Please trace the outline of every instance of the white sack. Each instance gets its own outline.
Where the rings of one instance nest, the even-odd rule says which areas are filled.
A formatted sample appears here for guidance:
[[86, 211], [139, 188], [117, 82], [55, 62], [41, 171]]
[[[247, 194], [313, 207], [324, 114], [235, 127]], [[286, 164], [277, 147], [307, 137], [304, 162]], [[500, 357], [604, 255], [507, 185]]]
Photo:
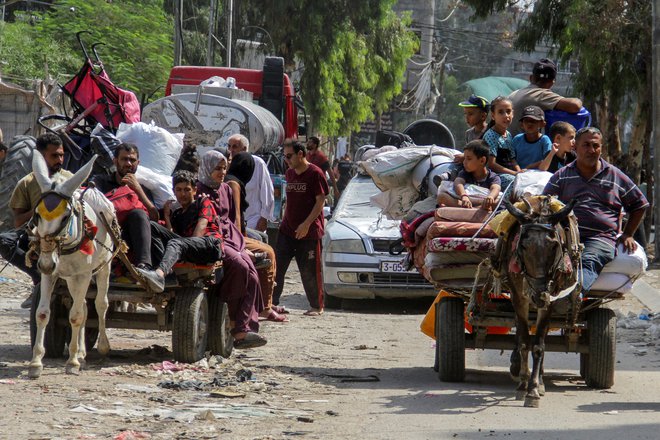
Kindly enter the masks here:
[[116, 217], [116, 214], [114, 206], [107, 198], [107, 197], [96, 188], [88, 188], [84, 193], [83, 199], [97, 214], [102, 213], [109, 224], [112, 224], [112, 219]]
[[592, 286], [590, 290], [607, 292], [614, 291], [626, 294], [632, 290], [632, 283], [629, 277], [626, 275], [618, 273], [601, 273]]
[[169, 200], [176, 200], [172, 188], [172, 176], [160, 174], [140, 164], [137, 169], [136, 174], [136, 178], [141, 185], [151, 191], [154, 203], [158, 209], [162, 209], [165, 203]]
[[550, 172], [535, 170], [528, 170], [524, 172], [517, 174], [512, 185], [512, 196], [515, 201], [520, 200], [524, 197], [535, 195], [541, 195], [552, 174]]
[[130, 124], [120, 123], [116, 136], [123, 142], [132, 143], [138, 146], [139, 151], [140, 163], [147, 168], [159, 174], [170, 176], [173, 172], [183, 148], [183, 133], [172, 134], [163, 128], [157, 127], [154, 123], [148, 124], [141, 122]]
[[370, 198], [371, 203], [381, 208], [384, 215], [391, 220], [401, 220], [407, 212], [408, 212], [418, 199], [419, 195], [416, 189], [410, 185], [406, 185], [387, 190], [375, 195]]
[[603, 268], [602, 273], [613, 273], [624, 274], [630, 277], [635, 277], [637, 276], [646, 270], [648, 263], [647, 257], [642, 246], [638, 242], [636, 251], [631, 254], [627, 253], [622, 244], [617, 245], [617, 253], [613, 261], [610, 262]]
[[428, 155], [428, 148], [422, 148], [412, 147], [410, 148], [404, 148], [389, 152], [379, 154], [366, 161], [359, 162], [358, 166], [371, 176], [374, 182], [382, 192], [393, 188], [409, 186], [416, 191], [411, 185], [411, 175], [414, 168], [422, 159]]
[[384, 153], [398, 150], [397, 147], [391, 145], [387, 145], [382, 147], [369, 149], [362, 154], [362, 156], [361, 160], [368, 160], [377, 155]]

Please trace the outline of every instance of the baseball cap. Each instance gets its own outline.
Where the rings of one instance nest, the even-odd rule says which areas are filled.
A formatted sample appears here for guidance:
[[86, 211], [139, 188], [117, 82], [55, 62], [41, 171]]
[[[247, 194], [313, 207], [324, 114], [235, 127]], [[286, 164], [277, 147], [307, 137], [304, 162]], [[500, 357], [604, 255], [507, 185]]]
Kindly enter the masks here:
[[525, 107], [519, 120], [520, 121], [526, 118], [531, 119], [538, 121], [545, 121], [545, 116], [543, 111], [540, 107], [536, 106], [528, 106]]
[[542, 58], [534, 64], [533, 71], [533, 75], [540, 79], [549, 80], [553, 80], [556, 78], [557, 70], [556, 66], [554, 62], [546, 58]]
[[477, 108], [488, 111], [490, 105], [488, 100], [482, 97], [473, 94], [465, 101], [459, 103], [459, 107], [470, 108]]

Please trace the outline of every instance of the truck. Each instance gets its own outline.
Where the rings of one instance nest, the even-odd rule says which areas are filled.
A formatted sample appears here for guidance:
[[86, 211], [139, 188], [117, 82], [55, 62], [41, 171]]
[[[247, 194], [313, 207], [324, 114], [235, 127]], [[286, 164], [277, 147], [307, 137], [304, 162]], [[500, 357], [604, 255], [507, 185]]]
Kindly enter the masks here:
[[262, 70], [212, 66], [176, 66], [172, 68], [166, 87], [165, 95], [169, 96], [176, 92], [176, 85], [197, 86], [203, 81], [214, 76], [225, 78], [233, 77], [237, 88], [251, 92], [256, 104], [271, 111], [282, 124], [287, 138], [295, 138], [304, 131], [304, 127], [299, 127], [299, 118], [303, 123], [306, 119], [304, 106], [301, 99], [297, 96], [291, 80], [288, 75], [284, 73], [284, 60], [280, 57], [266, 57]]

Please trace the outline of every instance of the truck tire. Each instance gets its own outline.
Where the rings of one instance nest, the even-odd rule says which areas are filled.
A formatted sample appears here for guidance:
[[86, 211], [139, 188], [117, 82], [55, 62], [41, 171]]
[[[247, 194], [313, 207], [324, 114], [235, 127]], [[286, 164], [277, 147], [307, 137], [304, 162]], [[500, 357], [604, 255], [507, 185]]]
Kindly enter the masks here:
[[0, 232], [4, 232], [13, 228], [13, 215], [11, 210], [8, 205], [12, 194], [17, 182], [32, 171], [32, 157], [34, 148], [36, 147], [35, 138], [28, 136], [15, 136], [11, 141], [7, 154], [0, 173]]
[[264, 62], [262, 78], [262, 93], [259, 102], [260, 106], [270, 111], [281, 121], [283, 109], [283, 92], [284, 60], [280, 57], [266, 57]]
[[173, 314], [172, 343], [172, 349], [175, 360], [180, 362], [193, 363], [198, 361], [204, 357], [208, 341], [209, 317], [206, 293], [201, 287], [192, 287], [176, 293]]
[[591, 311], [587, 314], [587, 326], [589, 345], [589, 350], [588, 361], [586, 365], [585, 380], [587, 386], [599, 389], [607, 389], [612, 387], [614, 383], [614, 374], [616, 359], [616, 315], [611, 309], [603, 308], [598, 308]]
[[436, 341], [436, 346], [438, 361], [438, 373], [440, 381], [449, 382], [463, 382], [465, 374], [465, 341], [464, 318], [464, 301], [460, 298], [446, 297], [448, 298], [442, 298], [436, 306], [436, 321], [435, 325]]
[[214, 355], [219, 355], [225, 358], [229, 358], [233, 350], [233, 344], [234, 340], [231, 331], [230, 319], [227, 305], [219, 296], [216, 292], [208, 292], [207, 298], [209, 309], [209, 325], [208, 344], [207, 349]]

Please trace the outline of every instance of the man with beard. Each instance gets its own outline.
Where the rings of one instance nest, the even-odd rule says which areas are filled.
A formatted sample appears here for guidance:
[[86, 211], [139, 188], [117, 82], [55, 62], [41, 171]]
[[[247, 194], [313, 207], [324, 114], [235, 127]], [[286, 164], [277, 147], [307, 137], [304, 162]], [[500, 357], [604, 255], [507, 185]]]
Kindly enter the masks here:
[[[42, 194], [41, 189], [32, 172], [17, 183], [9, 202], [9, 206], [13, 213], [15, 229], [4, 233], [0, 234], [0, 254], [9, 262], [29, 275], [35, 285], [39, 283], [41, 278], [40, 273], [36, 268], [36, 264], [28, 268], [25, 262], [25, 255], [28, 249], [29, 240], [24, 226], [33, 216], [35, 207], [41, 199]], [[64, 160], [64, 149], [61, 139], [53, 133], [47, 133], [36, 139], [36, 149], [44, 157], [48, 167], [49, 175], [53, 182], [59, 183], [72, 177], [72, 173], [62, 168]], [[29, 308], [31, 303], [29, 296], [20, 307]]]
[[[159, 212], [147, 195], [145, 191], [139, 183], [135, 174], [139, 163], [139, 152], [136, 145], [128, 143], [123, 143], [117, 146], [113, 162], [116, 168], [115, 174], [93, 176], [91, 180], [101, 192], [112, 201], [115, 206], [119, 223], [122, 228], [122, 237], [127, 243], [131, 252], [130, 258], [132, 263], [141, 269], [148, 270], [152, 269], [151, 240], [151, 231], [150, 220], [159, 221]], [[119, 209], [120, 203], [126, 203], [121, 200], [133, 200], [132, 209], [126, 209], [126, 205]]]

